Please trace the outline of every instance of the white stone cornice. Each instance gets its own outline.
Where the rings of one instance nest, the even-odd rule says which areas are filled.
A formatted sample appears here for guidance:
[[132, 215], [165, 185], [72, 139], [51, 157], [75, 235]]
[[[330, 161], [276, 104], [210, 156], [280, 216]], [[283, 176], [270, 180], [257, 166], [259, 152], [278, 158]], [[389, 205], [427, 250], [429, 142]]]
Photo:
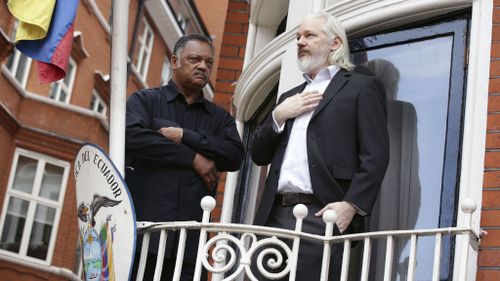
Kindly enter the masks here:
[[339, 2], [325, 9], [325, 11], [339, 18], [343, 23], [346, 30], [350, 36], [358, 36], [377, 31], [399, 26], [403, 24], [409, 23], [458, 10], [471, 7], [473, 0], [467, 0], [389, 0], [383, 1], [365, 0], [353, 1], [352, 0]]
[[253, 24], [260, 26], [277, 26], [286, 14], [287, 9], [289, 0], [274, 0], [270, 1], [266, 0], [256, 0], [251, 2], [251, 11], [249, 21], [252, 25]]
[[[278, 80], [282, 57], [286, 50], [287, 44], [291, 43], [294, 37], [294, 33], [290, 32], [286, 32], [267, 45], [246, 67], [240, 78], [235, 90], [236, 96], [235, 94], [234, 103], [238, 109], [236, 117], [239, 120], [248, 120], [255, 109], [252, 102], [265, 96]], [[270, 85], [270, 80], [274, 80], [274, 84]]]
[[[367, 0], [347, 0], [339, 1], [324, 10], [338, 17], [343, 23], [350, 37], [354, 37], [385, 30], [405, 24], [459, 10], [472, 7], [472, 0]], [[234, 101], [237, 109], [237, 119], [246, 121], [253, 113], [252, 111], [258, 107], [250, 101], [261, 101], [270, 89], [262, 87], [263, 81], [269, 81], [268, 76], [280, 70], [280, 63], [288, 45], [294, 43], [297, 24], [273, 40], [256, 54], [248, 59], [249, 63], [245, 65], [245, 69], [240, 77], [236, 88]], [[263, 9], [264, 1], [252, 1], [252, 8], [251, 13], [254, 18], [252, 22], [260, 18], [259, 14]], [[253, 38], [255, 45], [259, 38]], [[256, 92], [258, 88], [265, 93]], [[273, 11], [265, 11], [268, 13]]]

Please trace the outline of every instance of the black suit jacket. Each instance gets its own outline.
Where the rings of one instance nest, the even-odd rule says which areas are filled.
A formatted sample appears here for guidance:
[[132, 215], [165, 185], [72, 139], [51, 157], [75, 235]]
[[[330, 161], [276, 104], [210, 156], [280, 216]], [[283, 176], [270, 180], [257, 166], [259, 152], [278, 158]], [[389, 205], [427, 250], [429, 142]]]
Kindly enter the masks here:
[[[323, 205], [343, 200], [354, 204], [366, 213], [370, 212], [378, 195], [380, 188], [389, 161], [389, 148], [388, 135], [386, 127], [386, 110], [384, 89], [380, 81], [376, 77], [354, 73], [341, 69], [332, 79], [324, 93], [323, 98], [313, 114], [307, 130], [307, 147], [311, 182], [314, 195]], [[280, 134], [275, 132], [272, 125], [273, 121], [271, 113], [261, 126], [257, 128], [252, 145], [252, 160], [259, 165], [271, 164], [266, 184], [255, 219], [255, 223], [261, 225], [265, 224], [271, 211], [277, 188], [281, 166], [294, 119], [286, 121], [284, 132]], [[283, 94], [280, 98], [278, 103], [293, 95], [302, 92], [306, 85], [305, 83]]]

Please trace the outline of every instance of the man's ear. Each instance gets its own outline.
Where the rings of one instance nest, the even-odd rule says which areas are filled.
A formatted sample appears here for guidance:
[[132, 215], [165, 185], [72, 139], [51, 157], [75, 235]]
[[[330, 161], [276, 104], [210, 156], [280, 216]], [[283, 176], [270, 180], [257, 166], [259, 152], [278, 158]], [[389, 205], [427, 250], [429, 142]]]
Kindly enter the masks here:
[[339, 37], [336, 36], [333, 40], [333, 41], [330, 47], [330, 51], [334, 51], [339, 49], [341, 47], [342, 43], [342, 42]]
[[177, 61], [178, 59], [176, 55], [172, 55], [171, 58], [171, 63], [170, 61], [172, 69], [176, 69], [177, 67]]

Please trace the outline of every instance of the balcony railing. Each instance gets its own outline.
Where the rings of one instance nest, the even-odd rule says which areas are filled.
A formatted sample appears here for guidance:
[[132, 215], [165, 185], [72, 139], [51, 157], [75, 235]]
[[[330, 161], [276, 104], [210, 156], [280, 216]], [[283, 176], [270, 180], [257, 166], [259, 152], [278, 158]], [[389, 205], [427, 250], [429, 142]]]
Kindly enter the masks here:
[[[289, 230], [259, 226], [236, 224], [213, 223], [209, 221], [211, 212], [215, 206], [215, 199], [206, 196], [201, 202], [201, 206], [204, 211], [202, 222], [173, 222], [167, 223], [145, 222], [138, 222], [138, 231], [144, 235], [143, 239], [137, 280], [142, 280], [146, 261], [150, 235], [154, 232], [160, 232], [160, 238], [155, 271], [155, 280], [160, 280], [165, 249], [168, 233], [179, 231], [179, 242], [177, 252], [177, 258], [173, 280], [179, 281], [187, 234], [187, 230], [200, 230], [200, 236], [195, 271], [194, 280], [200, 280], [202, 267], [212, 274], [212, 280], [236, 280], [244, 275], [251, 280], [258, 280], [252, 270], [258, 270], [260, 274], [271, 279], [281, 278], [289, 274], [289, 280], [295, 280], [295, 270], [297, 262], [300, 240], [307, 240], [316, 241], [324, 244], [321, 274], [321, 280], [328, 280], [328, 269], [332, 243], [344, 243], [344, 248], [341, 275], [341, 281], [347, 281], [351, 252], [351, 244], [355, 241], [364, 241], [360, 280], [364, 281], [369, 280], [372, 243], [375, 239], [386, 241], [384, 275], [383, 280], [391, 280], [393, 272], [393, 263], [394, 241], [401, 238], [410, 239], [410, 252], [406, 280], [414, 280], [417, 256], [417, 242], [419, 238], [429, 236], [435, 238], [434, 262], [432, 270], [432, 281], [440, 280], [442, 242], [445, 235], [451, 238], [463, 237], [455, 242], [456, 247], [460, 247], [461, 253], [458, 271], [453, 280], [466, 280], [469, 246], [476, 252], [479, 239], [478, 234], [471, 228], [471, 216], [476, 207], [474, 200], [467, 199], [463, 202], [461, 208], [465, 215], [465, 227], [456, 227], [416, 230], [402, 230], [371, 232], [337, 236], [332, 236], [333, 228], [336, 218], [335, 212], [330, 210], [326, 212], [323, 217], [326, 227], [324, 236], [309, 234], [301, 231], [303, 218], [307, 215], [307, 207], [300, 204], [294, 207], [294, 215], [296, 219], [295, 230]], [[279, 272], [270, 272], [265, 269], [262, 260], [262, 256], [271, 255], [275, 257], [266, 264], [273, 268], [278, 268], [281, 264], [284, 268]], [[291, 247], [282, 241], [289, 239]], [[251, 267], [251, 262], [257, 262], [256, 266]]]

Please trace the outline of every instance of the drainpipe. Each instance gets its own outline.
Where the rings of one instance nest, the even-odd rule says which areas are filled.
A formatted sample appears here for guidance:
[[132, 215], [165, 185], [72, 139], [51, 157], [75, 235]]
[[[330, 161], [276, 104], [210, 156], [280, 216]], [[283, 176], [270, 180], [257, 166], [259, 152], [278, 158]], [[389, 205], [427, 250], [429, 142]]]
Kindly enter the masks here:
[[109, 150], [111, 159], [122, 176], [124, 175], [125, 155], [125, 116], [127, 80], [127, 62], [126, 64], [127, 54], [126, 52], [128, 39], [128, 26], [129, 0], [121, 0], [113, 2], [113, 12], [111, 61], [111, 77], [110, 81], [111, 85], [110, 110]]

